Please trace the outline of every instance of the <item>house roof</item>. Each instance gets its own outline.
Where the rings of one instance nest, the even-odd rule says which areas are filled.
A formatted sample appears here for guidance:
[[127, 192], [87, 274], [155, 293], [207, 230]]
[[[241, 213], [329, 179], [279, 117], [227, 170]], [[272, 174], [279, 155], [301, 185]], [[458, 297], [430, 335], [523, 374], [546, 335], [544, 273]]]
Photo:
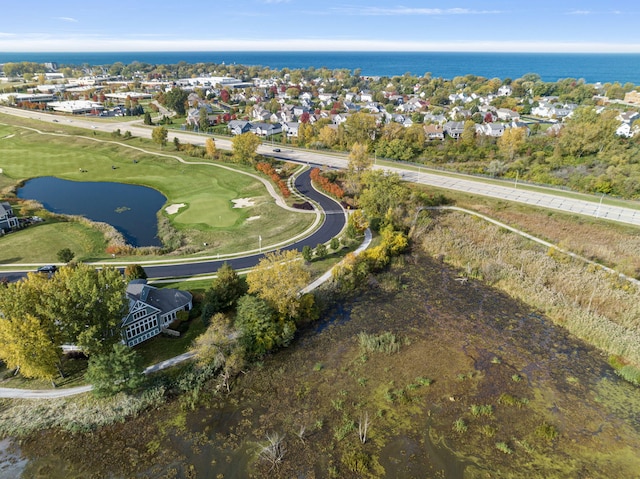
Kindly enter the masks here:
[[147, 284], [145, 280], [133, 280], [127, 285], [126, 293], [132, 306], [139, 301], [156, 309], [163, 313], [169, 312], [182, 308], [191, 302], [192, 298], [191, 294], [187, 292], [175, 289], [159, 289]]
[[0, 217], [3, 217], [11, 213], [12, 213], [12, 209], [11, 205], [7, 202], [0, 202]]

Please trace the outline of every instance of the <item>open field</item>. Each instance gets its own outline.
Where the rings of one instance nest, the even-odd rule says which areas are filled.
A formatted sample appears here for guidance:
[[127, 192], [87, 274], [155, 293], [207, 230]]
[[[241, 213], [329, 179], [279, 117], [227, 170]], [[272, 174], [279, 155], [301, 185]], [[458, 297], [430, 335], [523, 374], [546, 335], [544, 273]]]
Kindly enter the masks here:
[[535, 207], [528, 205], [443, 189], [425, 187], [427, 191], [441, 194], [452, 200], [455, 205], [481, 213], [590, 259], [601, 263], [629, 276], [636, 277], [640, 275], [640, 228], [615, 222]]
[[[109, 136], [101, 134], [86, 138], [71, 136], [41, 135], [28, 129], [0, 124], [0, 139], [4, 155], [0, 162], [3, 173], [0, 177], [0, 185], [5, 187], [36, 176], [54, 176], [75, 181], [109, 181], [138, 184], [156, 189], [167, 197], [167, 205], [185, 203], [176, 214], [161, 213], [185, 238], [184, 244], [191, 245], [191, 251], [201, 250], [203, 243], [207, 243], [209, 253], [227, 253], [253, 249], [257, 246], [258, 235], [262, 235], [264, 247], [296, 235], [308, 228], [314, 220], [313, 215], [292, 213], [277, 206], [260, 182], [249, 176], [218, 167], [214, 163], [191, 165], [179, 163], [176, 159], [153, 154], [155, 145], [139, 139], [131, 139], [123, 146], [118, 144]], [[233, 208], [232, 199], [254, 198], [254, 206], [243, 208]], [[35, 123], [2, 115], [0, 122]], [[150, 154], [126, 146], [149, 149]], [[183, 156], [186, 161], [196, 161]], [[46, 127], [36, 123], [39, 128]], [[168, 232], [161, 230], [161, 235]]]

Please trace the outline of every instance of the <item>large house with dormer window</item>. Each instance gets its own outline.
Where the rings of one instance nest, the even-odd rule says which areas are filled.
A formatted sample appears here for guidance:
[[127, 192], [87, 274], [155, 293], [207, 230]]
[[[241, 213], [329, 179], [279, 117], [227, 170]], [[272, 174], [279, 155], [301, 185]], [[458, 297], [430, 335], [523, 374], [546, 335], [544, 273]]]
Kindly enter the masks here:
[[8, 202], [0, 202], [0, 233], [5, 230], [11, 230], [19, 227], [19, 220], [15, 215], [11, 206]]
[[192, 309], [192, 295], [187, 292], [174, 289], [159, 289], [147, 284], [145, 279], [131, 280], [127, 287], [126, 292], [129, 303], [129, 313], [122, 319], [121, 330], [124, 342], [129, 346], [134, 346], [146, 340], [158, 335], [177, 319], [177, 312], [182, 311], [188, 311]]

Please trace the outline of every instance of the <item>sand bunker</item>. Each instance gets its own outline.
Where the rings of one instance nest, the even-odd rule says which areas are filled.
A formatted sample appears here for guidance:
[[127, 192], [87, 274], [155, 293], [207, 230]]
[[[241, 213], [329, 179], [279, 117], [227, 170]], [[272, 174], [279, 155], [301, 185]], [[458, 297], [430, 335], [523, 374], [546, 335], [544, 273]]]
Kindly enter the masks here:
[[260, 218], [260, 216], [251, 216], [246, 219], [246, 221], [252, 221], [256, 220]]
[[252, 198], [238, 198], [240, 199], [235, 199], [231, 200], [234, 205], [233, 207], [236, 208], [244, 208], [252, 206], [255, 206], [255, 200]]
[[175, 214], [183, 207], [187, 205], [183, 203], [179, 203], [181, 204], [174, 204], [170, 205], [165, 208], [165, 212], [170, 215]]

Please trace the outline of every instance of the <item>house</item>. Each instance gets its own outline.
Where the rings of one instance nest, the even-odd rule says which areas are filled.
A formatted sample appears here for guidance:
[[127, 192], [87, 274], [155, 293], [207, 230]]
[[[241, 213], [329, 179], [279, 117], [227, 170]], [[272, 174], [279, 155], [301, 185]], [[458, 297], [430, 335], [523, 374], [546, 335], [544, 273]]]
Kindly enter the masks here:
[[267, 137], [272, 136], [278, 134], [282, 132], [282, 125], [279, 123], [272, 124], [270, 123], [257, 122], [255, 123], [251, 123], [250, 131], [260, 137]]
[[228, 123], [228, 128], [230, 132], [234, 135], [239, 135], [250, 131], [252, 125], [248, 121], [242, 120], [233, 120]]
[[444, 124], [443, 127], [444, 132], [448, 134], [452, 138], [457, 139], [461, 136], [464, 131], [464, 122], [449, 121]]
[[7, 202], [0, 202], [0, 231], [9, 230], [19, 227], [19, 221], [13, 212], [11, 205]]
[[626, 93], [624, 98], [624, 102], [629, 103], [633, 103], [637, 104], [640, 103], [640, 94], [637, 90], [633, 90], [633, 91]]
[[282, 130], [287, 133], [286, 134], [289, 138], [293, 137], [297, 138], [298, 136], [299, 129], [300, 123], [298, 122], [285, 122], [282, 127]]
[[138, 279], [130, 282], [127, 287], [126, 294], [129, 301], [129, 313], [122, 319], [121, 328], [123, 339], [128, 346], [132, 347], [163, 332], [170, 324], [176, 320], [178, 311], [188, 311], [192, 309], [192, 295], [187, 292], [174, 289], [159, 289], [147, 284], [146, 280]]
[[475, 125], [476, 134], [480, 134], [493, 137], [501, 137], [504, 133], [505, 125], [501, 123], [487, 123]]
[[516, 111], [511, 110], [507, 108], [499, 108], [496, 112], [498, 119], [505, 121], [519, 120], [520, 116], [519, 115]]
[[442, 126], [438, 124], [428, 124], [423, 126], [427, 140], [444, 140], [444, 132]]
[[623, 137], [629, 138], [633, 137], [640, 132], [640, 127], [636, 126], [634, 128], [631, 124], [627, 123], [622, 123], [616, 130], [616, 135]]
[[513, 91], [511, 86], [509, 85], [503, 85], [498, 88], [497, 95], [500, 96], [511, 96]]

